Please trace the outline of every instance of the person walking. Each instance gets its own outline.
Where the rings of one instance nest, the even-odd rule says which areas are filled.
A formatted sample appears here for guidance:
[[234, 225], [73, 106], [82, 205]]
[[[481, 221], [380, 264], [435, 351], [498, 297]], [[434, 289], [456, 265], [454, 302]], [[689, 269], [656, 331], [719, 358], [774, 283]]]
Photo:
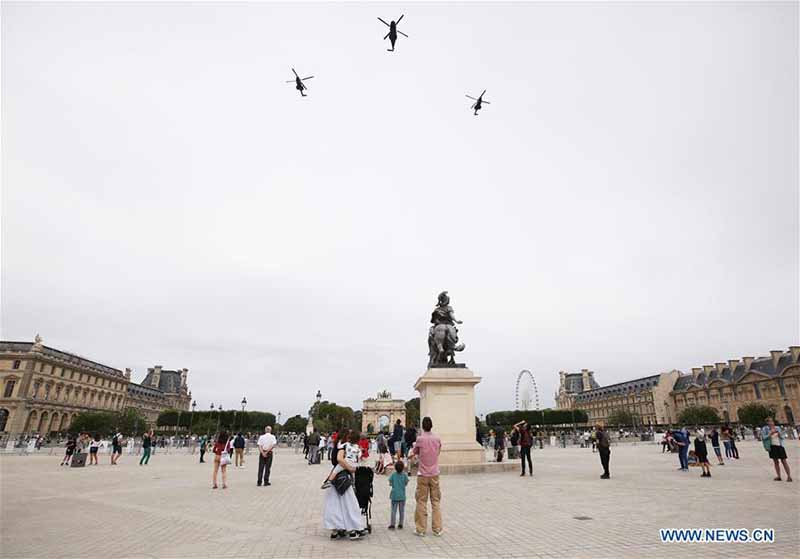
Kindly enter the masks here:
[[218, 436], [212, 450], [214, 457], [212, 480], [213, 482], [212, 489], [218, 489], [217, 481], [218, 477], [218, 471], [221, 470], [222, 474], [222, 488], [227, 489], [227, 467], [231, 462], [230, 454], [232, 449], [231, 441], [227, 431], [223, 430]]
[[432, 432], [432, 418], [425, 416], [422, 421], [423, 432], [418, 436], [412, 451], [418, 459], [418, 466], [417, 481], [415, 497], [416, 501], [415, 518], [415, 535], [425, 537], [427, 526], [427, 502], [430, 498], [432, 518], [432, 531], [434, 536], [441, 536], [443, 532], [440, 504], [441, 500], [441, 491], [439, 479], [439, 457], [442, 445], [440, 438]]
[[307, 459], [309, 458], [309, 452], [310, 448], [309, 443], [309, 437], [306, 433], [302, 433], [301, 436], [301, 442], [302, 442], [304, 458]]
[[389, 440], [390, 453], [395, 457], [395, 461], [400, 460], [402, 456], [402, 448], [403, 434], [404, 432], [401, 420], [397, 418], [392, 435]]
[[204, 463], [204, 456], [207, 450], [208, 440], [205, 434], [199, 438], [198, 442], [199, 448], [199, 463]]
[[240, 468], [244, 466], [244, 451], [246, 444], [245, 438], [240, 431], [234, 439], [233, 444], [234, 452], [235, 454], [234, 467]]
[[771, 416], [766, 419], [766, 424], [761, 431], [762, 443], [769, 456], [773, 461], [776, 474], [774, 481], [781, 481], [781, 475], [780, 464], [782, 464], [786, 473], [787, 478], [786, 482], [793, 482], [787, 459], [787, 455], [783, 444], [784, 436], [780, 428], [775, 424]]
[[601, 476], [601, 479], [610, 479], [609, 465], [610, 463], [610, 440], [608, 434], [602, 425], [596, 428], [595, 436], [597, 449], [599, 453], [601, 462], [604, 472]]
[[70, 434], [67, 441], [65, 448], [65, 454], [60, 465], [61, 466], [65, 465], [69, 466], [73, 455], [77, 446], [77, 442], [75, 437]]
[[402, 450], [402, 454], [404, 457], [408, 456], [411, 449], [417, 437], [417, 431], [413, 424], [409, 422], [403, 436]]
[[308, 465], [316, 464], [320, 463], [319, 457], [320, 447], [320, 436], [316, 428], [315, 428], [311, 434], [306, 438], [306, 443], [308, 447]]
[[721, 436], [725, 450], [725, 458], [733, 458], [733, 454], [731, 446], [732, 431], [729, 424], [726, 423], [721, 430]]
[[698, 464], [702, 467], [702, 472], [701, 477], [711, 477], [710, 469], [710, 465], [708, 461], [708, 455], [707, 448], [705, 430], [701, 428], [695, 432], [694, 449]]
[[533, 439], [530, 425], [524, 420], [514, 426], [518, 431], [518, 441], [520, 449], [521, 466], [522, 470], [520, 476], [524, 478], [526, 470], [526, 459], [529, 466], [530, 477], [533, 475], [533, 468], [531, 454], [531, 448], [533, 444]]
[[725, 463], [722, 457], [720, 446], [720, 437], [719, 433], [715, 427], [713, 427], [710, 433], [710, 437], [713, 449], [717, 459], [720, 466], [725, 465]]
[[686, 472], [688, 472], [688, 455], [690, 442], [687, 429], [684, 427], [673, 432], [673, 439], [678, 449], [678, 456], [680, 465], [679, 470]]
[[[395, 463], [395, 471], [389, 476], [388, 481], [391, 488], [390, 494], [391, 508], [391, 518], [388, 530], [394, 530], [396, 525], [398, 529], [403, 529], [404, 519], [404, 513], [406, 498], [406, 487], [409, 481], [409, 476], [404, 471], [404, 464], [401, 460]], [[396, 518], [399, 520], [395, 525]]]
[[142, 439], [142, 455], [140, 461], [140, 466], [149, 464], [149, 462], [151, 451], [153, 433], [151, 432], [145, 432]]
[[259, 450], [259, 460], [257, 486], [261, 486], [263, 481], [263, 485], [267, 486], [271, 485], [269, 478], [273, 459], [273, 450], [277, 443], [277, 439], [272, 435], [270, 426], [266, 426], [264, 430], [264, 434], [260, 436], [257, 443]]
[[[323, 512], [323, 527], [331, 531], [330, 539], [335, 540], [341, 538], [348, 537], [352, 540], [360, 539], [364, 534], [365, 529], [363, 517], [353, 487], [353, 478], [357, 466], [347, 460], [344, 441], [336, 453], [336, 465], [340, 467], [340, 475], [344, 483], [334, 482], [325, 490]], [[342, 441], [347, 440], [347, 434], [344, 430], [339, 434]], [[346, 471], [350, 479], [345, 479], [341, 472], [342, 470]]]
[[123, 437], [122, 433], [118, 432], [112, 437], [111, 442], [112, 446], [111, 465], [117, 465], [118, 460], [122, 453], [122, 441]]
[[496, 456], [496, 462], [502, 462], [505, 448], [505, 433], [502, 428], [498, 428], [495, 433], [495, 437], [494, 448]]
[[736, 445], [736, 441], [737, 435], [734, 429], [730, 429], [730, 437], [731, 451], [733, 459], [739, 460], [739, 456], [738, 449]]
[[99, 434], [96, 433], [93, 437], [89, 447], [90, 452], [89, 457], [89, 464], [99, 465], [97, 456], [99, 448], [101, 443]]

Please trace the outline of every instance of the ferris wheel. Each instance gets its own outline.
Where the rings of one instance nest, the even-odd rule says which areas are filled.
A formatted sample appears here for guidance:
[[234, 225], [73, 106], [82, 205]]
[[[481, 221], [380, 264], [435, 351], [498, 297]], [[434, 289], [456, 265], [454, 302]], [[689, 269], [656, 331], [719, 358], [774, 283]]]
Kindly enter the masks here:
[[523, 370], [517, 375], [515, 390], [515, 408], [518, 410], [540, 410], [540, 403], [537, 385], [533, 373], [528, 370]]

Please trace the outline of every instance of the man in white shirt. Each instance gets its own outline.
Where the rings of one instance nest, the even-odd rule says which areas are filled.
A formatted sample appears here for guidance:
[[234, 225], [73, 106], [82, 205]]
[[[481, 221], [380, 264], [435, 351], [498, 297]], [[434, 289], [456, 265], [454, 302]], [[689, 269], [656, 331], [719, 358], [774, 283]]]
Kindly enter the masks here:
[[257, 485], [261, 486], [263, 481], [263, 485], [267, 486], [271, 485], [269, 479], [273, 456], [273, 450], [277, 443], [277, 439], [271, 432], [271, 427], [267, 426], [263, 435], [259, 437], [257, 444], [260, 453], [259, 460]]
[[325, 460], [325, 451], [327, 442], [327, 438], [323, 435], [321, 435], [320, 438], [319, 447], [319, 451], [321, 458], [321, 460]]

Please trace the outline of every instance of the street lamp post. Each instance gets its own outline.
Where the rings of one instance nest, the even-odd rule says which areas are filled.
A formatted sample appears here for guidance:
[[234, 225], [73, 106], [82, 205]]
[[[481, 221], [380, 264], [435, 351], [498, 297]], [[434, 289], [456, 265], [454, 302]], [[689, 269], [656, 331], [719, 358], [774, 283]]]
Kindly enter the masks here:
[[210, 410], [212, 414], [215, 409], [215, 407], [213, 403], [214, 402], [211, 402], [210, 406]]
[[244, 414], [247, 403], [246, 397], [243, 397], [242, 401], [241, 402], [242, 415], [242, 419], [240, 423], [241, 424], [240, 428], [243, 428]]
[[223, 409], [221, 405], [221, 403], [218, 408], [218, 418], [217, 431], [219, 434], [220, 428], [221, 414]]
[[196, 401], [193, 401], [191, 405], [191, 410], [192, 412], [190, 416], [190, 423], [189, 436], [191, 436], [192, 432], [193, 419], [193, 415], [196, 407]]

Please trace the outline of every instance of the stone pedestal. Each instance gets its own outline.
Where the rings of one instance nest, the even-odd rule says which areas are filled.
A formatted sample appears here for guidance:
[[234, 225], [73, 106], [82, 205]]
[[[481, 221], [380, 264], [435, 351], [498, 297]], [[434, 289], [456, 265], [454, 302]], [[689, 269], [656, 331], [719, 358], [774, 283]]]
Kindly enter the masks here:
[[466, 368], [430, 368], [417, 381], [413, 387], [420, 393], [420, 422], [425, 415], [431, 417], [433, 424], [433, 431], [442, 439], [442, 452], [440, 456], [440, 466], [461, 466], [482, 464], [485, 460], [485, 451], [476, 441], [474, 388], [482, 379]]

